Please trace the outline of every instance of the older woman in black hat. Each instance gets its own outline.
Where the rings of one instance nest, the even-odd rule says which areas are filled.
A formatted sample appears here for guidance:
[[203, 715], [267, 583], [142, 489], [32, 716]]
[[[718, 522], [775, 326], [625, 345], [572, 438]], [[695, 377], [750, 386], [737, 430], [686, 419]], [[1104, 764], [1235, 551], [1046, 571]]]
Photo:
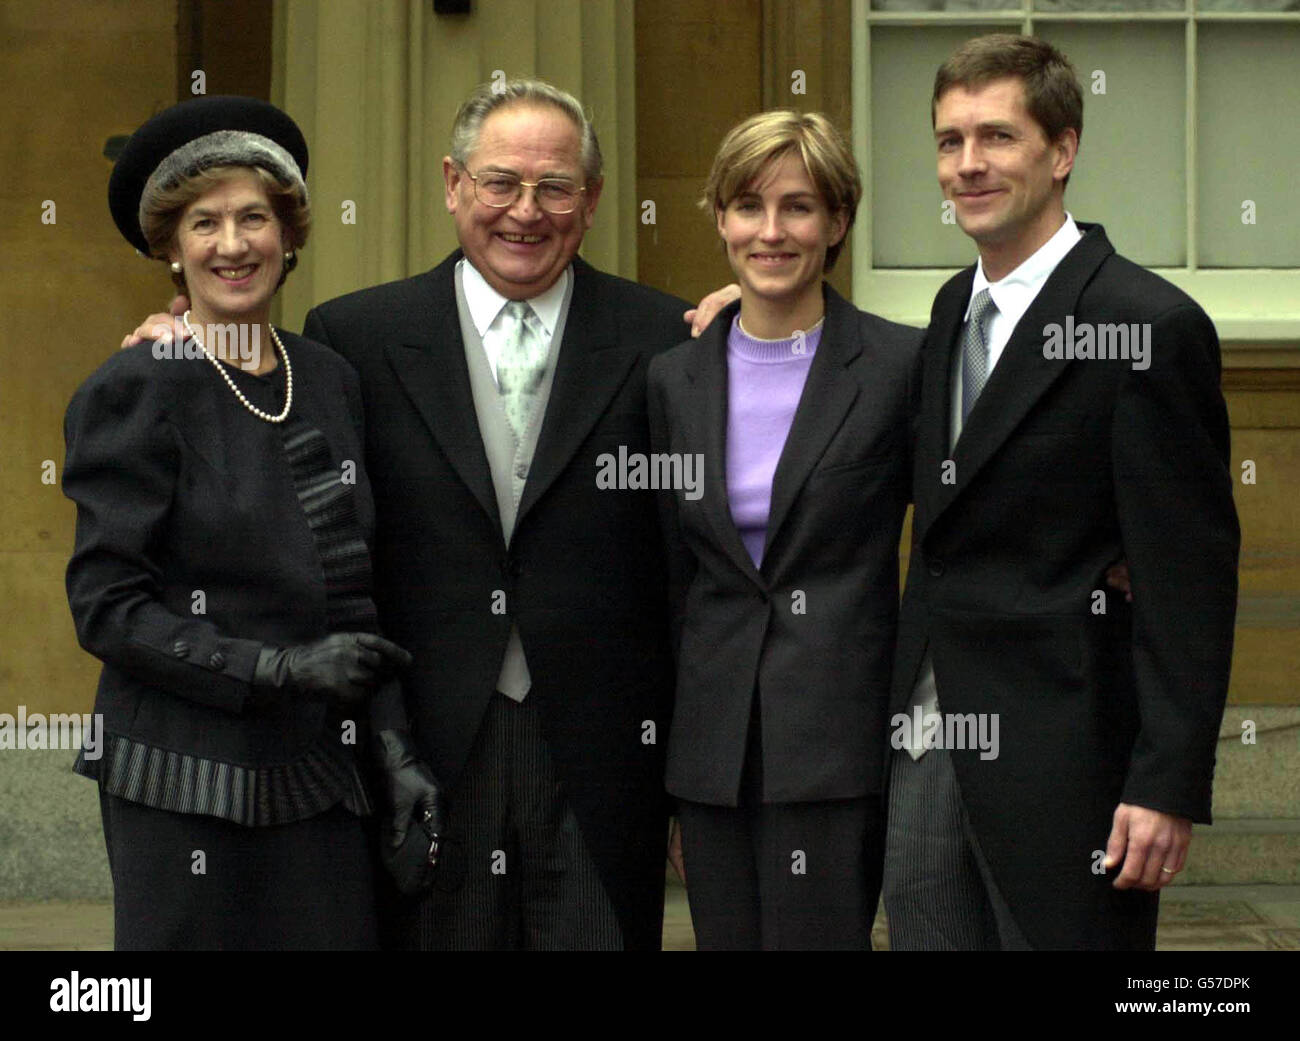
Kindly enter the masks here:
[[412, 759], [400, 731], [384, 730], [396, 674], [410, 655], [379, 635], [371, 592], [369, 545], [374, 516], [363, 459], [362, 407], [357, 375], [336, 353], [269, 324], [270, 303], [310, 228], [306, 185], [307, 147], [297, 126], [278, 109], [244, 98], [199, 98], [158, 113], [132, 136], [112, 173], [109, 203], [119, 229], [140, 252], [167, 263], [191, 302], [181, 344], [145, 343], [116, 353], [78, 389], [67, 411], [64, 492], [78, 504], [76, 543], [67, 574], [68, 595], [82, 646], [104, 661], [95, 710], [104, 717], [103, 757], [91, 760], [84, 751], [74, 768], [98, 782], [114, 892], [116, 946], [120, 949], [346, 949], [376, 946], [375, 888], [363, 817], [371, 811], [358, 750], [367, 748], [368, 718], [378, 706], [390, 799], [427, 814], [436, 830], [437, 783]]

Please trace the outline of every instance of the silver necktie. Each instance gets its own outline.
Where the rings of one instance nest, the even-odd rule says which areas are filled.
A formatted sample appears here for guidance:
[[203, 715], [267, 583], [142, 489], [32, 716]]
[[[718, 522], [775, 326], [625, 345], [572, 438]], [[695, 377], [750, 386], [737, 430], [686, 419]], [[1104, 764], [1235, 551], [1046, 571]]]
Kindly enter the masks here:
[[978, 293], [972, 302], [970, 316], [963, 332], [962, 345], [962, 419], [964, 423], [988, 379], [988, 364], [987, 321], [998, 309], [986, 287]]
[[503, 310], [505, 317], [503, 325], [506, 336], [497, 361], [497, 383], [504, 410], [518, 440], [522, 443], [544, 374], [550, 346], [536, 326], [536, 317], [527, 301], [509, 301]]

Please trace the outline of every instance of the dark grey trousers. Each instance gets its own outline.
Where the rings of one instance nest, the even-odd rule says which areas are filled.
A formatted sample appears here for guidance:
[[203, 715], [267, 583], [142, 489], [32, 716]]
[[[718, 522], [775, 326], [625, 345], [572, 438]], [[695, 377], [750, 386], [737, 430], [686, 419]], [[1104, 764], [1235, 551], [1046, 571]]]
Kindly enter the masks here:
[[758, 696], [754, 697], [737, 808], [680, 801], [679, 814], [689, 902], [698, 950], [867, 950], [880, 891], [883, 832], [882, 810], [878, 796], [788, 804], [762, 803], [762, 747]]
[[868, 950], [880, 885], [881, 814], [877, 796], [865, 798], [803, 803], [718, 807], [682, 801], [679, 810], [691, 916], [698, 950]]
[[993, 878], [965, 813], [948, 750], [931, 749], [915, 762], [906, 750], [895, 750], [892, 757], [883, 888], [891, 950], [1031, 950]]
[[528, 697], [520, 704], [499, 693], [493, 696], [462, 776], [450, 796], [449, 839], [433, 892], [419, 902], [417, 946], [425, 950], [622, 950], [623, 942], [617, 918], [560, 784], [542, 734], [536, 706]]

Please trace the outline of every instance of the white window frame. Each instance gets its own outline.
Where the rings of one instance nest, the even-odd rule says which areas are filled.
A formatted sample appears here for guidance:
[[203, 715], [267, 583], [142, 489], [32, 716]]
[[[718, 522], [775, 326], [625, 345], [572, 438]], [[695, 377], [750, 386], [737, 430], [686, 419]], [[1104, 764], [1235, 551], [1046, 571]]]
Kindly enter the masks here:
[[[897, 12], [871, 11], [870, 0], [852, 0], [852, 103], [853, 147], [861, 168], [864, 191], [852, 243], [854, 299], [860, 305], [885, 317], [916, 326], [928, 325], [931, 303], [940, 286], [961, 269], [891, 269], [874, 267], [871, 201], [875, 177], [871, 151], [871, 30], [874, 25], [930, 27], [945, 25], [1005, 25], [1007, 30], [1032, 34], [1035, 23], [1128, 22], [1184, 22], [1185, 28], [1186, 103], [1185, 108], [1186, 227], [1187, 265], [1173, 268], [1151, 268], [1197, 300], [1212, 318], [1222, 340], [1263, 341], [1298, 341], [1287, 346], [1300, 347], [1300, 269], [1273, 268], [1205, 269], [1198, 268], [1197, 217], [1197, 29], [1201, 22], [1263, 23], [1273, 21], [1300, 24], [1300, 12], [1197, 11], [1197, 0], [1193, 0], [1185, 11], [1030, 12], [1026, 9]], [[1088, 213], [1077, 213], [1075, 218], [1088, 221]], [[972, 243], [971, 262], [977, 256]]]

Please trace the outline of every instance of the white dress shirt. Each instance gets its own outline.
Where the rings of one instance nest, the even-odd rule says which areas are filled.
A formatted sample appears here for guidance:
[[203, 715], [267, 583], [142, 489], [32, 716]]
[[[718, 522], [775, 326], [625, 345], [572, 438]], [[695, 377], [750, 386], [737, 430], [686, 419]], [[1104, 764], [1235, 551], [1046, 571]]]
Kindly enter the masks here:
[[[493, 378], [497, 380], [497, 362], [507, 333], [502, 320], [502, 314], [508, 299], [495, 290], [467, 259], [463, 258], [457, 264], [461, 271], [462, 285], [469, 313], [481, 338]], [[553, 285], [542, 293], [527, 300], [540, 323], [547, 342], [551, 339], [558, 324], [569, 280], [573, 277], [571, 266], [566, 268]]]

